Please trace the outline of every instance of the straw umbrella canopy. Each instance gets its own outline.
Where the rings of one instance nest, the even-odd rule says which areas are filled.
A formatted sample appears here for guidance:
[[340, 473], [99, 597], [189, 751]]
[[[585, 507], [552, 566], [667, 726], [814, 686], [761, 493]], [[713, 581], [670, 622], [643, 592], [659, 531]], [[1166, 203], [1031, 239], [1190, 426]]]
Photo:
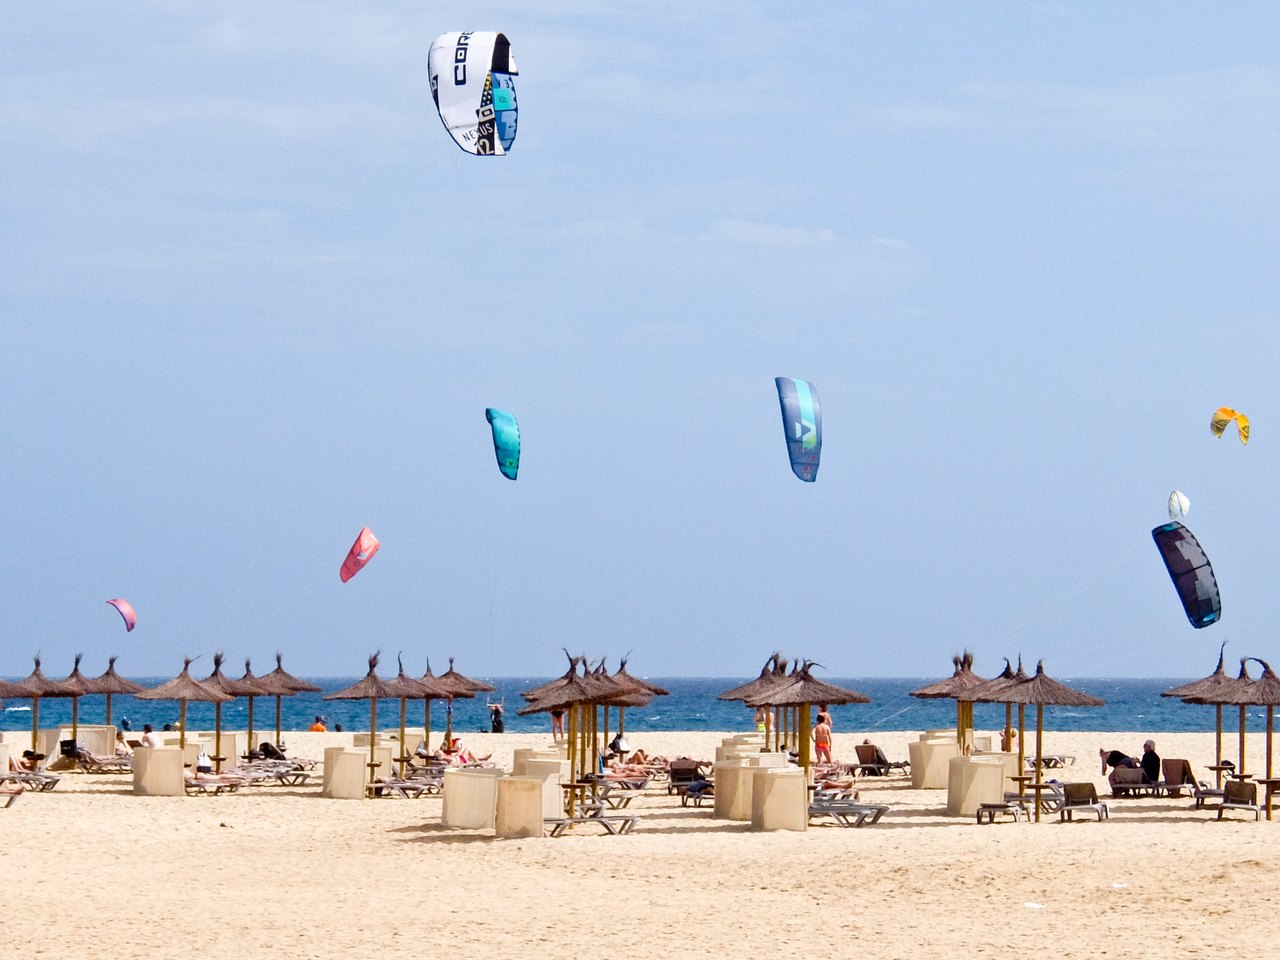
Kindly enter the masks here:
[[33, 692], [21, 683], [7, 681], [0, 679], [0, 700], [7, 699], [29, 699], [33, 697]]
[[436, 699], [449, 700], [453, 695], [452, 689], [446, 685], [441, 683], [440, 678], [434, 675], [428, 662], [426, 672], [417, 682], [424, 688], [424, 741], [430, 746], [430, 739], [431, 724], [430, 720], [431, 706], [431, 700]]
[[268, 675], [260, 677], [254, 675], [251, 668], [251, 658], [245, 657], [245, 671], [239, 681], [255, 688], [257, 692], [248, 692], [242, 695], [246, 696], [248, 701], [247, 732], [247, 739], [250, 750], [254, 750], [254, 701], [256, 696], [287, 696], [292, 694]]
[[[1238, 677], [1234, 679], [1227, 677], [1216, 679], [1212, 685], [1206, 684], [1193, 695], [1183, 697], [1185, 702], [1205, 704], [1224, 705], [1236, 704], [1239, 708], [1238, 733], [1238, 773], [1242, 774], [1246, 772], [1245, 742], [1246, 738], [1246, 710], [1248, 705], [1234, 698], [1238, 688], [1253, 682], [1247, 671], [1247, 658], [1241, 657]], [[1216, 765], [1221, 765], [1221, 756]]]
[[619, 735], [625, 735], [625, 707], [644, 706], [648, 704], [654, 696], [664, 696], [669, 695], [670, 691], [658, 685], [634, 676], [627, 671], [627, 657], [622, 657], [618, 670], [614, 672], [613, 678], [621, 683], [632, 686], [649, 695], [643, 702], [619, 704]]
[[[1224, 669], [1224, 654], [1226, 642], [1221, 645], [1216, 669], [1212, 674], [1204, 678], [1163, 691], [1160, 696], [1169, 697], [1177, 697], [1188, 703], [1205, 702], [1195, 699], [1202, 696], [1214, 696], [1237, 685], [1238, 681], [1226, 675]], [[1222, 700], [1213, 701], [1215, 708], [1215, 765], [1219, 765], [1222, 754]], [[1222, 770], [1215, 770], [1216, 786], [1221, 788]]]
[[78, 701], [80, 696], [101, 693], [94, 679], [86, 677], [80, 672], [80, 664], [83, 657], [83, 653], [77, 653], [74, 658], [73, 671], [61, 683], [77, 691], [72, 698], [72, 740], [78, 740]]
[[[1005, 695], [1016, 696], [1015, 702], [1035, 705], [1037, 709], [1035, 783], [1038, 787], [1042, 781], [1042, 754], [1043, 706], [1101, 706], [1106, 704], [1103, 700], [1069, 687], [1049, 677], [1045, 672], [1042, 659], [1038, 664], [1035, 675], [1025, 682], [1009, 685]], [[1040, 819], [1040, 806], [1037, 802], [1035, 817], [1037, 823]]]
[[[1003, 671], [997, 676], [970, 689], [967, 694], [976, 703], [1003, 703], [1005, 707], [1005, 717], [1004, 736], [1002, 742], [1002, 750], [1007, 751], [1011, 736], [1011, 701], [1002, 699], [1002, 691], [1009, 685], [1020, 682], [1024, 682], [1029, 678], [1022, 669], [1020, 661], [1018, 671], [1015, 673], [1008, 658], [1004, 658], [1005, 664]], [[1019, 769], [1022, 769], [1024, 753], [1021, 741], [1024, 709], [1020, 704], [1019, 718], [1020, 722], [1019, 741]]]
[[750, 706], [798, 706], [800, 715], [799, 740], [800, 763], [807, 775], [811, 764], [809, 745], [810, 717], [810, 707], [812, 703], [829, 704], [871, 703], [871, 698], [862, 693], [825, 682], [812, 677], [811, 669], [815, 664], [811, 661], [805, 661], [799, 671], [784, 682], [772, 685], [746, 701]]
[[[1274, 725], [1274, 706], [1280, 703], [1280, 680], [1266, 661], [1256, 658], [1250, 658], [1263, 667], [1263, 672], [1257, 680], [1237, 684], [1235, 688], [1223, 695], [1227, 702], [1240, 705], [1242, 712], [1247, 705], [1267, 706], [1266, 737], [1266, 779], [1272, 779], [1272, 740]], [[1244, 772], [1242, 763], [1240, 773]]]
[[184, 661], [183, 671], [175, 678], [156, 687], [142, 690], [135, 695], [138, 699], [155, 700], [177, 700], [180, 705], [179, 731], [180, 735], [180, 747], [185, 747], [186, 717], [187, 703], [191, 701], [219, 703], [234, 699], [234, 697], [191, 677], [188, 669], [195, 658], [187, 657]]
[[570, 669], [552, 689], [516, 713], [521, 716], [567, 708], [569, 722], [568, 729], [569, 755], [571, 774], [575, 780], [587, 773], [585, 743], [581, 743], [586, 727], [582, 722], [584, 705], [595, 703], [612, 695], [617, 695], [621, 692], [611, 685], [605, 686], [593, 673], [579, 674], [576, 666], [586, 658], [572, 658], [574, 662]]
[[397, 655], [399, 671], [396, 677], [385, 682], [396, 691], [395, 695], [400, 701], [400, 722], [399, 733], [400, 755], [397, 759], [399, 763], [400, 774], [403, 778], [405, 765], [410, 758], [406, 741], [407, 701], [411, 699], [427, 699], [431, 691], [426, 684], [408, 676], [405, 672], [401, 654]]
[[468, 699], [475, 698], [477, 693], [495, 691], [496, 687], [463, 675], [454, 668], [454, 657], [449, 657], [449, 670], [436, 678], [444, 688], [454, 691], [447, 701], [447, 721], [446, 736], [451, 739], [452, 735], [452, 701], [459, 698]]
[[[225, 675], [221, 670], [225, 655], [221, 652], [215, 652], [213, 659], [214, 671], [202, 682], [234, 698], [243, 696], [248, 697], [252, 703], [252, 697], [266, 694], [271, 690], [255, 678], [234, 679]], [[215, 755], [214, 760], [217, 771], [221, 772], [222, 757], [221, 736], [221, 711], [222, 701], [215, 701]]]
[[113, 695], [133, 695], [143, 690], [143, 686], [121, 676], [116, 672], [115, 663], [118, 658], [115, 654], [109, 657], [108, 668], [103, 674], [93, 680], [98, 693], [105, 694], [106, 700], [105, 723], [111, 725], [111, 699]]
[[19, 684], [28, 690], [27, 696], [32, 700], [32, 743], [31, 748], [33, 752], [37, 750], [39, 701], [45, 698], [57, 698], [76, 697], [80, 695], [73, 687], [47, 677], [42, 672], [40, 655], [35, 655], [34, 660], [34, 668], [32, 673]]
[[283, 697], [295, 695], [302, 692], [320, 692], [321, 688], [302, 679], [294, 676], [284, 670], [282, 664], [282, 653], [277, 651], [276, 656], [277, 669], [259, 679], [271, 681], [278, 689], [274, 691], [276, 711], [275, 718], [276, 744], [278, 747], [282, 736], [281, 721], [282, 708], [281, 703]]
[[956, 703], [957, 727], [957, 738], [963, 751], [967, 744], [967, 732], [973, 726], [972, 691], [987, 682], [972, 671], [974, 656], [970, 651], [964, 651], [962, 655], [953, 656], [953, 676], [910, 691], [911, 696], [924, 699], [954, 699]]
[[[770, 687], [787, 679], [786, 669], [788, 661], [775, 651], [766, 662], [757, 678], [730, 690], [717, 695], [717, 699], [728, 701], [738, 700], [744, 702]], [[778, 747], [782, 734], [776, 716], [772, 725], [774, 732], [774, 748]], [[770, 727], [766, 726], [766, 740]]]
[[355, 684], [341, 690], [324, 695], [324, 700], [357, 700], [368, 699], [370, 703], [370, 740], [369, 781], [374, 782], [377, 764], [376, 755], [377, 739], [376, 735], [377, 709], [377, 699], [393, 699], [399, 696], [397, 687], [379, 678], [375, 673], [380, 654], [376, 652], [368, 658], [369, 667], [366, 676]]

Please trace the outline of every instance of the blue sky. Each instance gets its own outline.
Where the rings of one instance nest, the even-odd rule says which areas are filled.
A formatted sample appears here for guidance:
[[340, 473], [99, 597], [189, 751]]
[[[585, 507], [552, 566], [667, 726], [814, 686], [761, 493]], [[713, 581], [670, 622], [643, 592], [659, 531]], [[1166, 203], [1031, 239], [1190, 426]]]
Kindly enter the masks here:
[[[0, 674], [25, 675], [35, 652], [60, 676], [80, 650], [93, 673], [115, 652], [125, 673], [165, 673], [216, 648], [265, 668], [277, 648], [295, 674], [357, 674], [373, 649], [488, 676], [560, 673], [562, 645], [652, 675], [753, 675], [771, 650], [816, 659], [834, 676], [942, 674], [962, 647], [990, 674], [1019, 652], [1059, 676], [1200, 676], [1227, 655], [1280, 656], [1275, 648], [1276, 398], [1280, 16], [1271, 5], [837, 4], [810, 13], [775, 4], [593, 3], [246, 3], [11, 5], [0, 23], [0, 338], [0, 432], [9, 548], [0, 562], [9, 613]], [[471, 158], [454, 147], [432, 109], [424, 62], [433, 37], [454, 29], [503, 29], [521, 68], [519, 138], [505, 159]], [[1187, 624], [1149, 535], [1174, 487], [1191, 497], [1189, 524], [1212, 558], [1225, 599], [1222, 623], [1197, 632]], [[782, 374], [816, 383], [825, 419], [822, 468], [811, 486], [790, 475], [772, 379]], [[515, 413], [525, 442], [519, 481], [498, 474], [483, 411], [490, 404]], [[383, 541], [380, 555], [348, 585], [336, 573], [364, 524]], [[1225, 403], [1251, 415], [1250, 446], [1209, 435], [1209, 414]], [[105, 598], [128, 597], [140, 619], [127, 637]]]

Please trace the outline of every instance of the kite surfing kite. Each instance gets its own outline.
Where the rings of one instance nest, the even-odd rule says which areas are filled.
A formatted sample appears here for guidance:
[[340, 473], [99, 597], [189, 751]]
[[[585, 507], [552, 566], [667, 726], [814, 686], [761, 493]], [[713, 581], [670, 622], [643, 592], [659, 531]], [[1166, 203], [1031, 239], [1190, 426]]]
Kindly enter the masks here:
[[1211, 430], [1215, 437], [1221, 438], [1229, 423], [1235, 421], [1238, 431], [1239, 438], [1242, 444], [1248, 444], [1250, 429], [1249, 419], [1243, 414], [1229, 407], [1220, 407], [1214, 413], [1211, 420]]
[[1176, 520], [1187, 517], [1190, 507], [1190, 503], [1188, 498], [1179, 491], [1175, 490], [1170, 493], [1168, 500], [1168, 512], [1170, 520]]
[[130, 632], [136, 626], [136, 614], [133, 608], [129, 602], [121, 598], [114, 598], [105, 601], [116, 609], [123, 619], [126, 626], [126, 632]]
[[486, 408], [485, 412], [486, 418], [491, 425], [494, 450], [499, 469], [505, 477], [513, 481], [517, 479], [520, 455], [520, 434], [517, 421], [512, 414], [493, 408]]
[[1221, 602], [1218, 586], [1209, 560], [1196, 538], [1183, 524], [1174, 521], [1152, 529], [1152, 535], [1183, 606], [1184, 612], [1193, 627], [1199, 629], [1217, 622], [1221, 615]]
[[340, 570], [340, 577], [342, 582], [347, 582], [361, 570], [377, 552], [380, 546], [379, 542], [368, 527], [363, 527], [343, 563]]
[[777, 377], [775, 379], [791, 466], [796, 476], [804, 482], [814, 482], [818, 471], [821, 446], [821, 424], [820, 405], [816, 389], [809, 381]]
[[519, 73], [505, 34], [492, 32], [450, 32], [437, 37], [429, 49], [428, 69], [433, 100], [446, 129], [461, 149], [472, 155], [505, 155], [510, 149], [516, 136], [517, 106], [514, 78]]

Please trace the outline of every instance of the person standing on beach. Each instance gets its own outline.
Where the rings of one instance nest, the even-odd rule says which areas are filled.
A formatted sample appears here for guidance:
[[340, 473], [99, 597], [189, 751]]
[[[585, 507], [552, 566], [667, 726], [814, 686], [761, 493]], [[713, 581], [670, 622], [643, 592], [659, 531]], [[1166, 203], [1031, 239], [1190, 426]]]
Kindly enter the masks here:
[[822, 718], [823, 714], [819, 713], [819, 721], [811, 730], [811, 738], [814, 744], [816, 763], [832, 763], [831, 745], [832, 731], [830, 724]]
[[565, 730], [564, 726], [565, 712], [562, 708], [555, 708], [550, 711], [552, 726], [553, 741], [557, 742], [565, 737]]
[[489, 705], [491, 717], [491, 732], [495, 734], [499, 734], [503, 733], [505, 728], [503, 716], [503, 708], [501, 704], [494, 703]]

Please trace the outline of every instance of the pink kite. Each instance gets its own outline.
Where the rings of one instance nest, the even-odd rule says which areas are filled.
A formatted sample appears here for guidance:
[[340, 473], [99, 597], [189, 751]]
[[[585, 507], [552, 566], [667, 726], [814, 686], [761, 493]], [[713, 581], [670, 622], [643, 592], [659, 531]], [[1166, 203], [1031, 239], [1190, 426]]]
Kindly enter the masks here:
[[340, 572], [340, 579], [345, 583], [358, 573], [378, 551], [380, 543], [368, 527], [364, 527], [361, 531], [343, 563]]
[[116, 608], [122, 617], [126, 625], [126, 632], [132, 631], [136, 624], [136, 614], [133, 608], [129, 602], [120, 598], [116, 598], [105, 601], [109, 604]]

